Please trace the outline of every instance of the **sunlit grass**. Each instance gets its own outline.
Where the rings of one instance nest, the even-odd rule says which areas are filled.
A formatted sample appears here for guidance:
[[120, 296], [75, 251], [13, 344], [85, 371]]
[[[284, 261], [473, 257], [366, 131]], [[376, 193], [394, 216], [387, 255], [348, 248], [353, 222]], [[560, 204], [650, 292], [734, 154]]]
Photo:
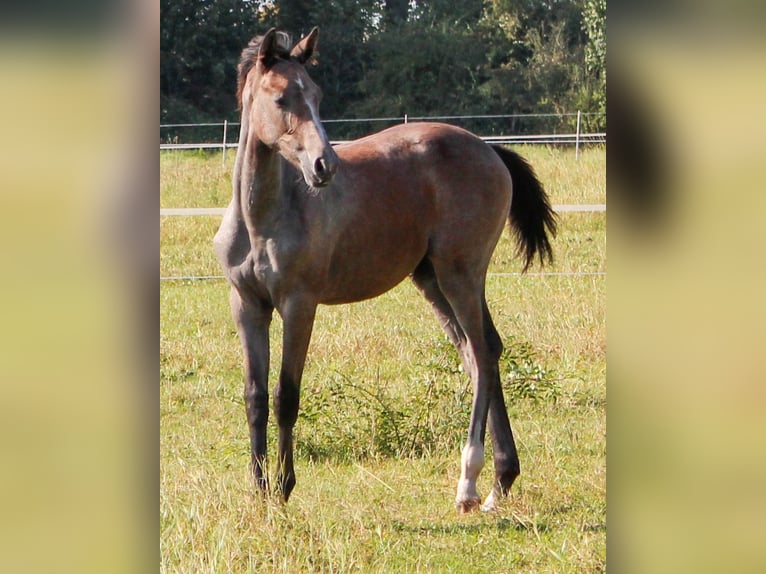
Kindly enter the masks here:
[[[237, 150], [229, 149], [224, 163], [221, 151], [198, 151], [168, 150], [160, 152], [161, 184], [160, 207], [226, 207], [231, 196], [231, 175]], [[558, 148], [535, 145], [522, 145], [512, 147], [530, 162], [549, 194], [554, 204], [592, 204], [605, 202], [606, 173], [604, 168], [605, 158], [605, 148], [601, 146], [583, 147], [577, 160], [573, 146]]]

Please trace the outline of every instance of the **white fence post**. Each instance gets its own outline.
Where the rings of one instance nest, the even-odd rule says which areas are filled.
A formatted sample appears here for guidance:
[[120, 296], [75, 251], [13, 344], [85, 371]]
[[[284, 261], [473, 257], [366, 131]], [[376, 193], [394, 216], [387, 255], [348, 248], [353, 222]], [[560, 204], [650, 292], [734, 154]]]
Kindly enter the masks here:
[[581, 127], [581, 112], [582, 111], [578, 110], [577, 115], [576, 141], [575, 143], [576, 147], [576, 160], [580, 159], [579, 158], [580, 139]]

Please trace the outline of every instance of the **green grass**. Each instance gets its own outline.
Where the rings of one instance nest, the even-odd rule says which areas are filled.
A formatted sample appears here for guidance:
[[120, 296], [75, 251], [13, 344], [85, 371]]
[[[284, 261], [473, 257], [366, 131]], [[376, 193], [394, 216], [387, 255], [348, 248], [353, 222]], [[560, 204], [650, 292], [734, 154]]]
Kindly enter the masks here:
[[[231, 177], [236, 151], [229, 149], [223, 163], [221, 151], [164, 151], [160, 153], [161, 187], [160, 205], [164, 208], [177, 207], [226, 207], [231, 197]], [[573, 148], [558, 149], [533, 145], [514, 146], [516, 151], [529, 160], [544, 184], [554, 203], [578, 203], [582, 204], [601, 203], [605, 202], [605, 151], [603, 147], [595, 146], [581, 149], [579, 160], [575, 161], [575, 152]]]
[[[520, 266], [505, 235], [495, 254], [487, 287], [488, 301], [507, 349], [501, 364], [509, 411], [523, 467], [509, 499], [495, 513], [457, 516], [453, 502], [471, 394], [455, 354], [442, 335], [428, 307], [408, 281], [376, 300], [319, 310], [303, 382], [301, 414], [296, 430], [297, 486], [288, 506], [254, 496], [248, 474], [249, 450], [242, 395], [241, 349], [228, 310], [228, 288], [222, 280], [163, 282], [161, 289], [161, 568], [163, 572], [595, 572], [606, 569], [606, 391], [605, 276], [517, 276]], [[226, 205], [231, 177], [222, 168], [220, 154], [161, 153], [163, 207]], [[529, 146], [520, 151], [531, 160], [556, 203], [604, 203], [604, 149], [587, 150], [576, 163], [573, 153]], [[220, 274], [210, 246], [219, 217], [164, 217], [161, 223], [161, 275]], [[556, 271], [606, 271], [605, 213], [561, 215], [559, 238], [555, 241]], [[272, 326], [272, 381], [281, 357], [279, 319]], [[486, 495], [493, 479], [490, 453], [478, 487]], [[269, 421], [270, 454], [275, 452], [275, 425]]]

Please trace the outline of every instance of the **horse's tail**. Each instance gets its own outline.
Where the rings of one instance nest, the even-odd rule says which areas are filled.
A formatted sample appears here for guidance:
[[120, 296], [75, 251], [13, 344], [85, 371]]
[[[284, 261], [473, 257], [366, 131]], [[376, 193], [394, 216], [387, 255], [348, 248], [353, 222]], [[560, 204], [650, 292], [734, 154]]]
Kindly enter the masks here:
[[553, 253], [549, 237], [555, 237], [557, 225], [555, 213], [552, 208], [548, 196], [530, 164], [518, 154], [499, 145], [491, 146], [505, 164], [511, 175], [513, 186], [513, 195], [510, 210], [510, 226], [517, 243], [517, 253], [524, 256], [523, 273], [528, 269], [537, 254], [541, 264], [553, 262]]

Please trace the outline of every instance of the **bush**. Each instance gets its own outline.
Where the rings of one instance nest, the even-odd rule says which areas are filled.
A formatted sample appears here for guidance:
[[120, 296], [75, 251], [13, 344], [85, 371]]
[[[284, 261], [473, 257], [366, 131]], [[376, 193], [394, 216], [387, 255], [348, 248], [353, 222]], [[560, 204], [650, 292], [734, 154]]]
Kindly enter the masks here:
[[[423, 360], [416, 370], [420, 375], [413, 379], [405, 396], [394, 391], [402, 386], [379, 380], [355, 382], [341, 372], [334, 371], [324, 383], [316, 386], [307, 381], [306, 389], [313, 388], [314, 392], [305, 392], [302, 401], [296, 446], [299, 456], [315, 459], [329, 459], [347, 461], [383, 457], [421, 457], [440, 452], [453, 452], [463, 444], [469, 423], [472, 395], [470, 382], [462, 370], [456, 350], [445, 338], [432, 341], [420, 354]], [[541, 364], [530, 344], [513, 340], [508, 343], [499, 363], [501, 379], [507, 404], [520, 401], [539, 403], [556, 403], [560, 395], [556, 374]]]

